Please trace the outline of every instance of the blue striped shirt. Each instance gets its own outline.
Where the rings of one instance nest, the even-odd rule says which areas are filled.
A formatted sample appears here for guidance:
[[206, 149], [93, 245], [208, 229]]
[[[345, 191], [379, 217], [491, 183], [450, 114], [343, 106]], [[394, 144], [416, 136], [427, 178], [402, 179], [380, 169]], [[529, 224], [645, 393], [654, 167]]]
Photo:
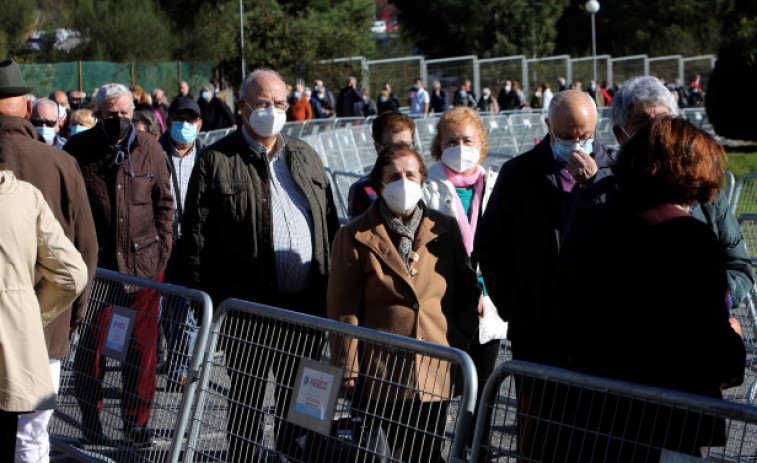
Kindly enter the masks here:
[[[285, 159], [283, 138], [279, 137], [274, 147], [275, 155], [268, 161], [269, 169], [269, 194], [272, 223], [272, 239], [274, 249], [279, 292], [295, 292], [307, 289], [310, 284], [313, 253], [313, 223], [310, 206], [305, 195], [294, 180]], [[243, 134], [250, 147], [256, 152], [268, 159], [268, 151], [244, 130]]]

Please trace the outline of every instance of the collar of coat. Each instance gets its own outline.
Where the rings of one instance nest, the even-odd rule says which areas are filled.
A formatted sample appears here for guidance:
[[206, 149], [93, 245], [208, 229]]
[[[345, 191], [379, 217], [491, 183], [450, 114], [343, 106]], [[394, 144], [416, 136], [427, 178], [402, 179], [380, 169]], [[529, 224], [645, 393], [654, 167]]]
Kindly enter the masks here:
[[24, 118], [12, 116], [0, 116], [0, 133], [7, 134], [19, 134], [39, 141], [44, 143], [44, 140], [30, 121]]
[[[414, 286], [407, 269], [390, 237], [386, 226], [380, 216], [378, 210], [378, 203], [380, 199], [373, 202], [367, 211], [356, 220], [354, 239], [368, 248], [382, 260], [385, 264], [406, 281], [411, 288]], [[430, 216], [428, 207], [423, 204], [423, 216], [416, 232], [412, 248], [414, 252], [423, 247], [447, 231], [442, 224]]]

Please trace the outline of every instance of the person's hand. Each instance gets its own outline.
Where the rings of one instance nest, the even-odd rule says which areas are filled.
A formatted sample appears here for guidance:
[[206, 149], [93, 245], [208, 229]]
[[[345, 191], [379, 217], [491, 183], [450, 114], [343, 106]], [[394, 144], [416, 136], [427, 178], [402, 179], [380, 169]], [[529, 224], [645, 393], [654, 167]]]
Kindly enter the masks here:
[[483, 318], [485, 313], [485, 306], [483, 294], [479, 297], [478, 308], [479, 317]]
[[345, 378], [343, 379], [342, 388], [342, 393], [346, 395], [348, 397], [352, 397], [354, 392], [355, 386], [355, 379], [353, 378]]
[[567, 164], [566, 169], [571, 176], [576, 180], [576, 182], [582, 185], [589, 183], [596, 174], [598, 170], [596, 163], [592, 157], [580, 150], [573, 150]]
[[729, 321], [731, 327], [735, 332], [741, 336], [742, 332], [741, 327], [739, 321], [735, 318], [730, 316]]

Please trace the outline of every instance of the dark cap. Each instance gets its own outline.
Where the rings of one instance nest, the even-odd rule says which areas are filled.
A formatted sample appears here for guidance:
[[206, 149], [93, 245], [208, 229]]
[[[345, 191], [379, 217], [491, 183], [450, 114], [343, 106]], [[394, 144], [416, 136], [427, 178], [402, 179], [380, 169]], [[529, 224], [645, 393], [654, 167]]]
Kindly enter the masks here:
[[174, 99], [171, 104], [169, 108], [169, 115], [176, 114], [183, 111], [189, 111], [193, 113], [198, 117], [202, 116], [201, 115], [200, 109], [197, 103], [192, 99], [188, 97], [180, 96]]
[[5, 60], [0, 63], [0, 98], [5, 98], [25, 95], [36, 89], [33, 87], [25, 86], [18, 66], [16, 62], [12, 60]]

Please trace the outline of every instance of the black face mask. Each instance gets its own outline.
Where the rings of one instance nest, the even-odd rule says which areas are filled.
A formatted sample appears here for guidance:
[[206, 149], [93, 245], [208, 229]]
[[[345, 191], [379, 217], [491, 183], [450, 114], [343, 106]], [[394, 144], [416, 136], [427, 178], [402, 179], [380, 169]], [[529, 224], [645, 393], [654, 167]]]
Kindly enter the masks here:
[[131, 119], [118, 116], [104, 120], [104, 131], [111, 141], [117, 141], [123, 139], [129, 132], [131, 125]]
[[72, 111], [77, 110], [81, 108], [81, 103], [79, 102], [71, 102], [70, 105], [70, 107]]

